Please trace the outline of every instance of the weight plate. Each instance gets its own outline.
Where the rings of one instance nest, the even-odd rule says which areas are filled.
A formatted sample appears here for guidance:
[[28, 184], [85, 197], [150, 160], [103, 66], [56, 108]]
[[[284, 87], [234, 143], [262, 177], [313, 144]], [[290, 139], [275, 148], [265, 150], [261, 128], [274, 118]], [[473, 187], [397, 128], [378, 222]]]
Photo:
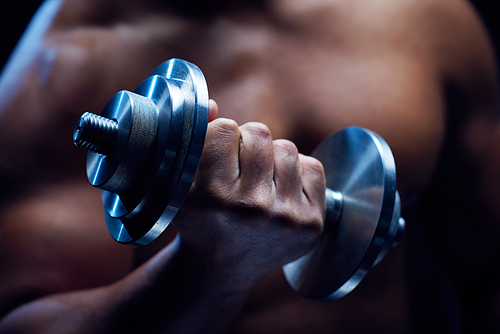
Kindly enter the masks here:
[[350, 127], [339, 132], [328, 138], [315, 149], [312, 155], [323, 163], [326, 175], [327, 187], [342, 193], [344, 200], [342, 212], [339, 220], [333, 228], [324, 231], [320, 236], [314, 248], [304, 256], [284, 266], [283, 269], [286, 279], [294, 290], [305, 297], [322, 300], [331, 300], [340, 298], [354, 289], [372, 267], [383, 247], [388, 234], [394, 210], [396, 189], [396, 175], [394, 158], [388, 145], [381, 137], [365, 129], [357, 127]]
[[[156, 148], [163, 147], [162, 155], [159, 164], [153, 164], [155, 171], [147, 170], [146, 174], [154, 175], [144, 189], [148, 189], [143, 200], [135, 198], [138, 192], [132, 192], [118, 196], [103, 191], [103, 200], [113, 206], [113, 198], [120, 208], [126, 207], [126, 202], [133, 202], [133, 210], [105, 210], [106, 223], [109, 231], [115, 240], [122, 243], [138, 246], [146, 245], [160, 235], [172, 220], [182, 204], [191, 186], [201, 155], [205, 139], [208, 121], [208, 90], [204, 76], [198, 67], [188, 62], [178, 59], [172, 59], [158, 66], [138, 88], [136, 92], [153, 99], [155, 103], [163, 105], [162, 109], [159, 108], [159, 121], [165, 120], [170, 122], [167, 132], [160, 129]], [[167, 78], [169, 89], [167, 89], [168, 97], [158, 95], [154, 88], [158, 85], [155, 78]], [[120, 217], [112, 217], [108, 212], [122, 212], [127, 214]], [[162, 112], [169, 113], [169, 117], [163, 117]]]
[[184, 116], [182, 108], [178, 106], [180, 101], [182, 103], [178, 87], [175, 83], [169, 82], [166, 78], [158, 76], [150, 76], [139, 85], [134, 92], [149, 99], [154, 102], [158, 115], [158, 121], [155, 142], [155, 146], [149, 162], [144, 172], [141, 176], [140, 181], [132, 190], [124, 194], [119, 194], [107, 191], [102, 191], [102, 197], [105, 210], [108, 215], [113, 218], [121, 218], [140, 208], [145, 208], [150, 206], [152, 201], [157, 197], [161, 187], [164, 183], [172, 167], [181, 140], [182, 130], [181, 126]]

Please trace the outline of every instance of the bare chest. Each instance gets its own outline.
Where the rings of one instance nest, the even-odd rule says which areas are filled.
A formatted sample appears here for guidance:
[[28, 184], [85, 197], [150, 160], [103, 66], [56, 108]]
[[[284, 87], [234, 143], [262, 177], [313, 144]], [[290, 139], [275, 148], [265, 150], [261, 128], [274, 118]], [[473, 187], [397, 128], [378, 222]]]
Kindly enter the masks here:
[[377, 47], [365, 51], [366, 46], [351, 50], [344, 45], [305, 41], [298, 38], [253, 32], [264, 36], [252, 37], [257, 41], [246, 44], [225, 49], [221, 54], [225, 54], [225, 61], [208, 56], [200, 60], [200, 66], [205, 70], [210, 89], [210, 96], [219, 103], [220, 116], [236, 119], [240, 124], [250, 121], [258, 121], [269, 125], [274, 139], [283, 138], [291, 140], [298, 146], [300, 153], [308, 154], [325, 138], [347, 126], [361, 126], [378, 133], [390, 144], [396, 159], [400, 192], [404, 194], [407, 189], [424, 189], [433, 171], [445, 131], [445, 107], [438, 76], [425, 57], [417, 58], [396, 49], [381, 50]]

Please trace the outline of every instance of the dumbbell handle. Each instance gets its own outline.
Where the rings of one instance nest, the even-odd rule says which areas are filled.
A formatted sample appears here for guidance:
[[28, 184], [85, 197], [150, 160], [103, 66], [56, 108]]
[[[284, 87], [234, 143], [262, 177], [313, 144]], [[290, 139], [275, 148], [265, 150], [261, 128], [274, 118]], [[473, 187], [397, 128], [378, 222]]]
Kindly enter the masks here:
[[342, 212], [343, 205], [344, 199], [342, 193], [338, 191], [333, 190], [327, 187], [325, 191], [326, 207], [324, 226], [324, 231], [327, 231], [333, 228], [340, 219]]
[[[323, 231], [326, 232], [332, 230], [337, 224], [341, 218], [344, 205], [344, 197], [342, 192], [331, 189], [327, 187], [325, 191], [326, 207], [325, 217]], [[393, 247], [397, 246], [403, 235], [406, 223], [403, 217], [400, 216], [400, 204], [399, 193], [397, 193], [395, 202], [394, 215], [391, 223], [395, 226], [393, 232], [392, 243], [388, 246]], [[375, 263], [376, 265], [380, 260]]]

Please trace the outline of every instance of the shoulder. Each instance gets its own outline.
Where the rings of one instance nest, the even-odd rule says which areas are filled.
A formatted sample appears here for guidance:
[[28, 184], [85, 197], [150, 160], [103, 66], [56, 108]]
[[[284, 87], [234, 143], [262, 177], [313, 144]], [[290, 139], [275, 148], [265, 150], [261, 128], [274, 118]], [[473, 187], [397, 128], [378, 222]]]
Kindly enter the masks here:
[[495, 70], [495, 58], [491, 41], [487, 30], [479, 15], [471, 4], [464, 0], [424, 0], [420, 6], [420, 17], [423, 27], [425, 35], [429, 40], [438, 63], [443, 67], [450, 77], [460, 80], [459, 71], [463, 74], [474, 72], [486, 72]]

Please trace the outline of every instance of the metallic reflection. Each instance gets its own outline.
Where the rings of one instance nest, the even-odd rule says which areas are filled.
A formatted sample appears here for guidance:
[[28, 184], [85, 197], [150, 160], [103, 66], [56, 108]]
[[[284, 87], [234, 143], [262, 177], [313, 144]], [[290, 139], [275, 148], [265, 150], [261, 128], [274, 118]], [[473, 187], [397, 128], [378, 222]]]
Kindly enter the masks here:
[[309, 298], [324, 300], [338, 299], [353, 290], [372, 267], [381, 253], [386, 252], [386, 244], [394, 244], [395, 234], [388, 233], [392, 227], [398, 225], [400, 211], [397, 212], [398, 218], [394, 217], [395, 207], [398, 211], [400, 202], [396, 203], [396, 176], [395, 163], [389, 147], [379, 136], [367, 130], [357, 127], [352, 127], [342, 130], [327, 139], [311, 154], [322, 162], [325, 168], [327, 183], [327, 187], [342, 194], [343, 198], [342, 212], [337, 222], [320, 236], [314, 248], [307, 254], [283, 267], [285, 277], [294, 290], [300, 294]]

